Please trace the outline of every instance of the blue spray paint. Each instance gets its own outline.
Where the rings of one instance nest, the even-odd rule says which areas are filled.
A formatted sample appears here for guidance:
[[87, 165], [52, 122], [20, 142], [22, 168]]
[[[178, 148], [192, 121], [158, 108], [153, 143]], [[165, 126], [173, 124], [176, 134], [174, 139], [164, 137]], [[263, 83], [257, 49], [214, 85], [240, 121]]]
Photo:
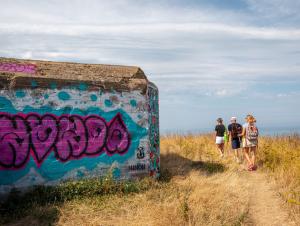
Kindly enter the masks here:
[[88, 89], [88, 85], [84, 83], [80, 83], [78, 86], [78, 89], [81, 91], [86, 91]]
[[18, 98], [22, 98], [26, 96], [26, 93], [22, 90], [17, 90], [15, 93], [16, 97]]
[[130, 99], [130, 104], [132, 107], [136, 107], [137, 105], [137, 104], [136, 100], [132, 99], [131, 101]]
[[[31, 156], [25, 168], [18, 170], [0, 170], [0, 185], [11, 185], [27, 174], [32, 167], [35, 170], [47, 181], [55, 181], [61, 179], [68, 173], [73, 171], [77, 172], [79, 167], [85, 166], [83, 167], [90, 172], [96, 168], [100, 163], [104, 163], [108, 165], [112, 165], [115, 162], [122, 164], [135, 155], [135, 151], [139, 146], [140, 140], [147, 135], [147, 129], [142, 127], [135, 123], [129, 115], [122, 109], [106, 112], [97, 107], [90, 107], [84, 110], [77, 108], [68, 107], [55, 109], [55, 108], [46, 105], [39, 108], [34, 108], [30, 106], [26, 106], [21, 112], [26, 114], [31, 113], [37, 113], [41, 114], [50, 113], [54, 114], [58, 116], [68, 113], [72, 110], [72, 114], [84, 115], [96, 114], [102, 117], [107, 121], [110, 121], [117, 113], [121, 114], [124, 121], [129, 132], [133, 138], [129, 150], [122, 156], [118, 155], [108, 156], [104, 153], [95, 157], [72, 160], [63, 163], [57, 160], [52, 151], [39, 168]], [[7, 98], [0, 96], [0, 102], [2, 105], [1, 111], [13, 114], [15, 114], [19, 112]]]
[[53, 82], [50, 83], [50, 88], [53, 90], [57, 88], [57, 84]]
[[90, 97], [91, 101], [97, 101], [97, 96], [94, 94], [93, 93]]
[[106, 107], [112, 107], [113, 104], [111, 100], [107, 99], [106, 98], [105, 102], [104, 102]]
[[31, 83], [31, 87], [33, 88], [37, 88], [38, 86], [37, 82], [34, 80], [32, 80]]
[[70, 99], [71, 97], [67, 92], [63, 91], [62, 91], [58, 93], [58, 98], [61, 100], [66, 101]]

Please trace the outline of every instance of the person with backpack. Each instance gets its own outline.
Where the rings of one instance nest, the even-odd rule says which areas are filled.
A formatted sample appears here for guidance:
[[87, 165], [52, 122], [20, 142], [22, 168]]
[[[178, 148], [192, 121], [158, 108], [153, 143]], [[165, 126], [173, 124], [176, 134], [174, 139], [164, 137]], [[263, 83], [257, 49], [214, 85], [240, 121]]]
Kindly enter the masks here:
[[223, 120], [222, 118], [218, 118], [217, 120], [217, 124], [215, 128], [215, 139], [217, 147], [220, 152], [220, 155], [222, 159], [224, 156], [224, 136], [226, 132], [226, 128], [223, 124]]
[[228, 125], [229, 136], [231, 141], [232, 151], [233, 149], [235, 159], [237, 163], [240, 163], [239, 148], [240, 150], [240, 135], [242, 132], [242, 124], [241, 126], [238, 122], [237, 124], [237, 118], [235, 117], [231, 117], [230, 122], [232, 123]]
[[256, 120], [252, 115], [248, 115], [246, 118], [247, 124], [246, 122], [243, 126], [242, 137], [243, 135], [243, 144], [244, 154], [246, 159], [248, 163], [248, 169], [249, 171], [256, 170], [257, 166], [256, 168], [255, 162], [256, 154], [258, 143], [258, 136], [259, 134], [258, 129], [256, 125]]

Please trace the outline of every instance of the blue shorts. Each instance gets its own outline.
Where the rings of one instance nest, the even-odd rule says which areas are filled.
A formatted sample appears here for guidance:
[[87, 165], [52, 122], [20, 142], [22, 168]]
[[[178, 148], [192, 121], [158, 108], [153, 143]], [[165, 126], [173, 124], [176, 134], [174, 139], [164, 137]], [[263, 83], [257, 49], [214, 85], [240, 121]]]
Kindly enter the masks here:
[[240, 140], [238, 139], [232, 139], [231, 143], [232, 145], [232, 149], [236, 149], [240, 148]]

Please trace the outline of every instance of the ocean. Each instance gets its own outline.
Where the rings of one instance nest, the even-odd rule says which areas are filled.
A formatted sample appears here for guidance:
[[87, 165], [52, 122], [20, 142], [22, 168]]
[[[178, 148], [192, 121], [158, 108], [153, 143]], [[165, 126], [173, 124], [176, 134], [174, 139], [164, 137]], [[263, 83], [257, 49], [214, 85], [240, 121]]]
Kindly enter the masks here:
[[[289, 127], [259, 127], [259, 131], [260, 135], [270, 136], [287, 135], [296, 134], [300, 134], [300, 126], [298, 127], [291, 128]], [[210, 133], [214, 132], [214, 128], [203, 128], [187, 130], [180, 130], [170, 129], [160, 128], [161, 132], [160, 131], [161, 135], [177, 134], [184, 135], [188, 134], [192, 134], [196, 135], [197, 134]]]

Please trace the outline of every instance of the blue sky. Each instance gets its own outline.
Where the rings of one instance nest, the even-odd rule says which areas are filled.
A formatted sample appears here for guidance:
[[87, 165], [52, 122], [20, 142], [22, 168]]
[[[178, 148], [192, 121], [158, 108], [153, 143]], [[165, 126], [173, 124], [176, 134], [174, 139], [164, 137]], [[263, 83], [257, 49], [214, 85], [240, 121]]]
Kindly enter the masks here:
[[150, 80], [156, 83], [160, 90], [161, 131], [197, 131], [206, 130], [213, 127], [217, 117], [222, 117], [227, 121], [232, 114], [242, 120], [247, 113], [253, 113], [257, 118], [259, 127], [279, 127], [300, 128], [300, 100], [300, 1], [293, 0], [189, 0], [185, 1], [175, 0], [150, 1], [146, 0], [120, 0], [108, 1], [84, 0], [51, 0], [47, 1], [31, 0], [1, 0], [0, 19], [0, 56], [10, 57], [93, 63], [132, 65], [141, 66]]

